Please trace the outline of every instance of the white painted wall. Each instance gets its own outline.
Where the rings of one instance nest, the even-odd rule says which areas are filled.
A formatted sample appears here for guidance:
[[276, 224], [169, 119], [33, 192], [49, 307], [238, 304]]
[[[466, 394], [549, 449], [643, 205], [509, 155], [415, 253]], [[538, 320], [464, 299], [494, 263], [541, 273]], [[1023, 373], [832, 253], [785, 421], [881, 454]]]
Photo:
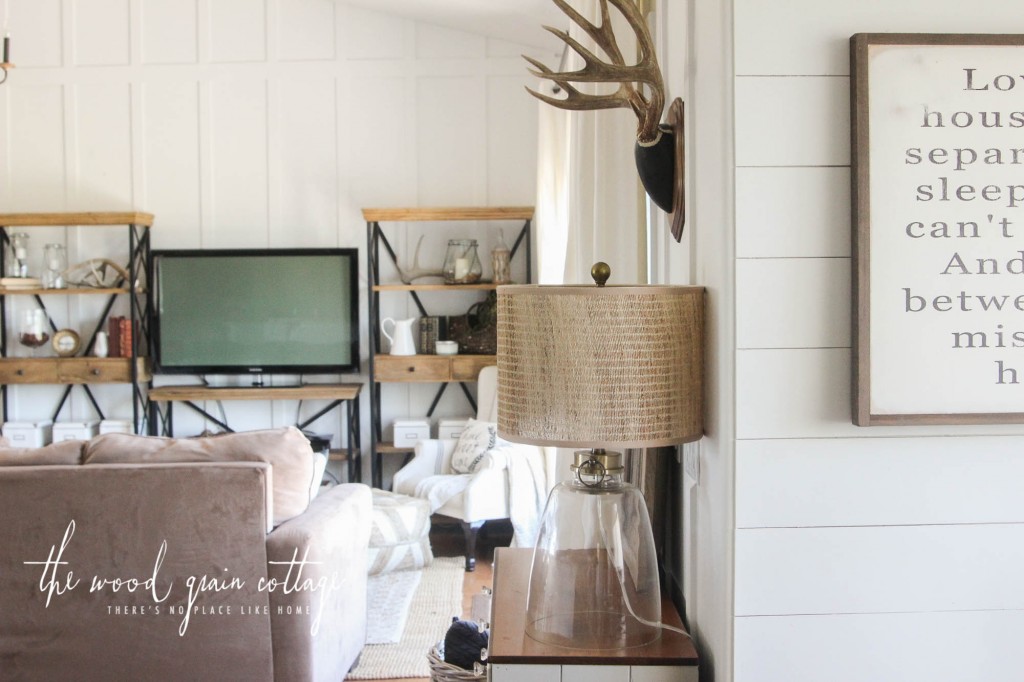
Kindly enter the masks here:
[[[366, 233], [360, 209], [367, 206], [531, 205], [535, 194], [536, 104], [522, 89], [529, 81], [519, 46], [325, 0], [0, 0], [0, 18], [12, 35], [12, 61], [18, 64], [0, 93], [0, 211], [144, 210], [155, 214], [154, 248], [346, 246], [365, 251]], [[294, 423], [297, 411], [308, 417], [320, 404], [225, 403], [231, 426], [240, 429]], [[62, 229], [31, 237], [40, 260], [44, 241], [66, 241], [72, 262], [122, 252], [122, 241], [69, 234]], [[53, 410], [48, 386], [13, 389], [15, 420], [45, 417]], [[388, 389], [386, 410], [392, 418], [424, 411], [434, 391]], [[434, 229], [424, 244], [423, 261], [441, 263], [446, 238], [465, 235], [465, 225]], [[99, 312], [75, 300], [54, 306], [60, 322], [80, 328]], [[99, 394], [116, 405], [107, 416], [124, 416], [131, 406], [115, 387], [100, 387]], [[180, 407], [175, 414], [178, 434], [196, 434], [205, 426]], [[466, 412], [460, 391], [450, 391], [438, 413]], [[411, 317], [416, 311], [402, 298], [383, 302], [388, 314]], [[87, 402], [78, 395], [64, 419], [92, 418]], [[393, 241], [403, 258], [409, 259], [418, 229]], [[340, 435], [341, 421], [330, 415], [313, 426]], [[441, 314], [464, 312], [472, 298], [440, 308]], [[485, 257], [498, 235], [492, 231], [480, 244]], [[365, 294], [362, 303], [364, 359], [367, 352]]]
[[[1024, 596], [1019, 577], [1024, 567], [1024, 507], [1018, 483], [1024, 470], [1024, 430], [1019, 426], [858, 428], [851, 424], [850, 371], [849, 35], [859, 32], [1024, 32], [1024, 21], [1010, 3], [987, 0], [964, 5], [947, 0], [871, 2], [855, 0], [719, 0], [696, 3], [688, 18], [675, 18], [676, 35], [688, 36], [694, 136], [722, 135], [691, 150], [691, 172], [711, 179], [694, 181], [697, 281], [708, 285], [711, 337], [708, 435], [701, 444], [701, 480], [690, 494], [688, 609], [708, 667], [701, 678], [745, 682], [1003, 680], [1020, 679], [1019, 641], [1024, 632]], [[709, 155], [716, 145], [725, 158]], [[716, 131], [716, 111], [725, 129]], [[724, 75], [716, 83], [704, 73]], [[722, 220], [708, 226], [705, 216]]]

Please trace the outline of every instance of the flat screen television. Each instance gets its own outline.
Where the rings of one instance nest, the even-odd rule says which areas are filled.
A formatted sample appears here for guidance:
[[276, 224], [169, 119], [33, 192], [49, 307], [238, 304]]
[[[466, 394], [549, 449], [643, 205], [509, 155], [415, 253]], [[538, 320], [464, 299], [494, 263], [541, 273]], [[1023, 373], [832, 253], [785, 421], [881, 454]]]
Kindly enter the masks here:
[[311, 249], [153, 250], [151, 282], [153, 286], [152, 350], [156, 372], [171, 374], [299, 374], [350, 373], [359, 372], [358, 267], [358, 250], [345, 248]]

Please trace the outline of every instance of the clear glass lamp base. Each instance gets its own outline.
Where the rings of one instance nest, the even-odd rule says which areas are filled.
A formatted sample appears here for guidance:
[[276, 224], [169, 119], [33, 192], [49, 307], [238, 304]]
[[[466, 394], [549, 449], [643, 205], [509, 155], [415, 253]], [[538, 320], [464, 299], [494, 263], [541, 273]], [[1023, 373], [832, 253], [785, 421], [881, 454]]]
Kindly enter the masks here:
[[601, 469], [600, 475], [585, 475], [581, 467], [575, 480], [558, 484], [551, 492], [542, 519], [532, 565], [528, 596], [526, 633], [529, 637], [547, 644], [571, 648], [608, 650], [645, 645], [658, 639], [661, 633], [661, 596], [655, 547], [646, 505], [639, 490], [621, 480], [621, 469]]

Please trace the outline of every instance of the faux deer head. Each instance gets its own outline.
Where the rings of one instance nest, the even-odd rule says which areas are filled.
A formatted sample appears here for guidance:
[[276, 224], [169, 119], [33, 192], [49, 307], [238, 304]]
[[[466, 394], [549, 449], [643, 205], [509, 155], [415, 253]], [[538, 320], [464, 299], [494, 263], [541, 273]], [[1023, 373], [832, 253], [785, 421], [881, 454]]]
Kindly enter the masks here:
[[[593, 23], [574, 9], [566, 0], [552, 0], [604, 52], [607, 62], [576, 40], [566, 31], [548, 26], [543, 27], [556, 36], [584, 60], [583, 68], [572, 71], [554, 71], [535, 59], [523, 56], [534, 67], [529, 73], [554, 82], [565, 93], [565, 97], [552, 97], [526, 88], [533, 96], [558, 108], [581, 111], [625, 107], [631, 108], [638, 118], [637, 139], [635, 154], [640, 178], [652, 200], [673, 217], [672, 232], [678, 242], [683, 229], [682, 101], [676, 100], [670, 109], [670, 126], [660, 125], [665, 99], [663, 78], [658, 64], [653, 42], [644, 16], [633, 0], [600, 0], [600, 24]], [[609, 3], [621, 14], [636, 36], [638, 57], [635, 63], [628, 65], [613, 32]], [[571, 83], [592, 83], [619, 84], [612, 93], [592, 94], [582, 92]]]

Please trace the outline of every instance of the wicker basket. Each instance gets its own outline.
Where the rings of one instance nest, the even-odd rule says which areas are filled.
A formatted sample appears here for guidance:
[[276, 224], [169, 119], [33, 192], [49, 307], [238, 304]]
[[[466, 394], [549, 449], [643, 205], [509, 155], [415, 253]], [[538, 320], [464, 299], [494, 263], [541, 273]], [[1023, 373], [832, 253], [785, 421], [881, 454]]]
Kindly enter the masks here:
[[492, 355], [497, 352], [497, 301], [496, 292], [491, 291], [486, 300], [473, 304], [465, 315], [453, 316], [448, 317], [448, 338], [459, 343], [459, 352], [463, 354], [477, 354]]
[[432, 648], [428, 655], [428, 661], [431, 672], [431, 678], [433, 682], [482, 682], [486, 677], [486, 672], [476, 673], [448, 663], [443, 660], [442, 652], [443, 644], [439, 643]]

